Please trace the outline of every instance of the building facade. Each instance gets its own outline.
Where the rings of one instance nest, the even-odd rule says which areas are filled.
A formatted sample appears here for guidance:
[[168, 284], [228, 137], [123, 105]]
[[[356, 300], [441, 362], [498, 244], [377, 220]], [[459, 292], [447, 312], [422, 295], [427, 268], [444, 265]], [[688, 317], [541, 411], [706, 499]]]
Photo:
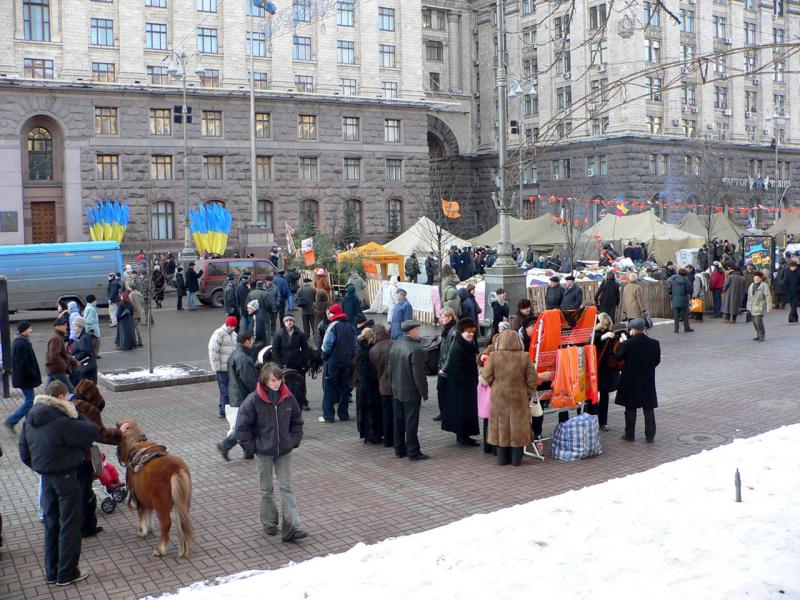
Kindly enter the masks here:
[[329, 232], [342, 227], [347, 206], [365, 238], [386, 238], [398, 233], [418, 214], [418, 202], [426, 188], [428, 157], [428, 110], [419, 66], [421, 50], [421, 9], [419, 3], [297, 0], [271, 16], [244, 0], [11, 0], [0, 4], [0, 29], [13, 34], [0, 37], [0, 243], [24, 243], [89, 239], [85, 209], [104, 197], [128, 202], [132, 213], [125, 242], [137, 247], [150, 235], [160, 248], [183, 246], [183, 124], [174, 115], [180, 112], [182, 80], [169, 67], [177, 62], [171, 52], [185, 53], [187, 98], [193, 122], [187, 124], [189, 208], [204, 202], [220, 202], [230, 209], [237, 227], [251, 220], [250, 162], [249, 51], [253, 53], [256, 94], [256, 165], [259, 217], [268, 231], [281, 238], [285, 222], [295, 227], [310, 220]]

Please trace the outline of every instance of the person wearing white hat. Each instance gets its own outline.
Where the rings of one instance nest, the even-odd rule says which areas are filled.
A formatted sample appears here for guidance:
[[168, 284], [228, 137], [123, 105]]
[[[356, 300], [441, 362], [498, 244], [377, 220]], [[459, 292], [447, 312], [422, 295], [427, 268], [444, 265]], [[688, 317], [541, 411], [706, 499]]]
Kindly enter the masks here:
[[86, 320], [82, 317], [75, 317], [73, 321], [73, 326], [76, 332], [76, 337], [73, 343], [71, 351], [71, 355], [80, 365], [73, 369], [70, 375], [71, 382], [75, 385], [82, 379], [88, 379], [97, 384], [97, 365], [92, 337], [86, 330]]

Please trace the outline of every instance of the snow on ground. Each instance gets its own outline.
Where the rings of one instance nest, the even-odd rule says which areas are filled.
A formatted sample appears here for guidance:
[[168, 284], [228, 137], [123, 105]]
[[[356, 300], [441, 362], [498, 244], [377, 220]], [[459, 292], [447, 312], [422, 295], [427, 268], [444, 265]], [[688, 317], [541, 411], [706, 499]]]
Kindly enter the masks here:
[[[394, 600], [489, 600], [584, 599], [710, 600], [800, 598], [800, 425], [792, 425], [620, 479], [490, 513], [477, 515], [432, 530], [370, 545], [360, 544], [341, 554], [317, 558], [271, 571], [241, 573], [221, 580], [218, 585], [196, 584], [173, 595], [185, 600], [259, 600], [266, 598], [320, 600]], [[735, 503], [734, 474], [737, 467], [741, 471], [743, 503]], [[631, 444], [629, 452], [638, 452], [638, 444]], [[536, 486], [534, 469], [530, 484]]]
[[194, 367], [165, 365], [167, 366], [155, 366], [152, 375], [147, 367], [143, 367], [123, 372], [105, 372], [101, 374], [108, 379], [116, 383], [120, 383], [127, 380], [137, 379], [156, 380], [167, 380], [178, 379], [190, 376], [194, 376], [203, 371]]

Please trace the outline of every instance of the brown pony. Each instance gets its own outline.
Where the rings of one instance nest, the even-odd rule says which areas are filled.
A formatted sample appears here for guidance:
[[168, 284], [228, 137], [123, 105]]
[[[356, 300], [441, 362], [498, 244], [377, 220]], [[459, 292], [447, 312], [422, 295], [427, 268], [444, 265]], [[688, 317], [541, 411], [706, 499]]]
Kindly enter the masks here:
[[121, 464], [126, 467], [127, 485], [130, 495], [128, 501], [129, 506], [136, 505], [139, 519], [139, 536], [145, 538], [150, 531], [150, 512], [155, 511], [160, 522], [161, 534], [159, 542], [154, 549], [153, 556], [165, 556], [172, 521], [170, 514], [174, 504], [178, 524], [179, 536], [179, 557], [188, 557], [191, 550], [193, 533], [189, 512], [191, 501], [191, 479], [188, 467], [184, 460], [176, 455], [168, 454], [165, 446], [149, 441], [135, 421], [125, 421], [118, 426], [122, 434], [118, 450], [118, 457]]

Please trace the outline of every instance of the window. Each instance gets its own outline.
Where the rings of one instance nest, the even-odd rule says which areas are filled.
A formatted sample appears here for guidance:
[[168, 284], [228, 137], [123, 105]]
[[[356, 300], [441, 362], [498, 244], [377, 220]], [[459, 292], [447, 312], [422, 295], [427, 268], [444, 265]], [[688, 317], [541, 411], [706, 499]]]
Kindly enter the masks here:
[[663, 154], [651, 154], [649, 158], [650, 172], [651, 175], [655, 175], [662, 176], [667, 174], [668, 156]]
[[255, 114], [255, 134], [256, 138], [265, 139], [269, 139], [271, 136], [271, 113], [257, 112]]
[[608, 84], [608, 79], [606, 78], [596, 80], [592, 80], [590, 84], [591, 89], [592, 102], [608, 102], [608, 96], [607, 90]]
[[342, 117], [342, 135], [343, 141], [355, 142], [360, 141], [360, 121], [359, 117]]
[[118, 132], [118, 111], [116, 107], [95, 107], [95, 134], [116, 135]]
[[197, 0], [197, 10], [202, 12], [217, 13], [217, 0]]
[[168, 240], [175, 239], [175, 214], [174, 203], [167, 201], [160, 201], [151, 205], [151, 213], [150, 217], [151, 227], [151, 239], [158, 240]]
[[724, 141], [728, 139], [729, 131], [729, 124], [726, 122], [716, 122], [715, 125], [718, 137], [719, 140]]
[[304, 115], [302, 114], [298, 116], [298, 139], [303, 140], [316, 140], [317, 136], [317, 132], [316, 128], [317, 124], [317, 115]]
[[725, 86], [714, 86], [714, 107], [717, 109], [728, 109], [728, 88]]
[[423, 29], [432, 29], [432, 10], [427, 8], [422, 10], [422, 25]]
[[145, 7], [162, 8], [166, 8], [166, 0], [145, 0]]
[[756, 0], [745, 0], [744, 5], [745, 3], [745, 10], [751, 11], [755, 11], [756, 9]]
[[681, 96], [682, 104], [687, 105], [692, 105], [692, 106], [696, 104], [696, 85], [685, 82], [682, 82], [681, 87]]
[[264, 199], [259, 199], [257, 202], [257, 211], [263, 220], [264, 226], [268, 231], [274, 231], [273, 221], [274, 223], [273, 214], [273, 204], [271, 201]]
[[260, 155], [256, 157], [256, 176], [257, 180], [270, 180], [272, 177], [272, 157]]
[[50, 11], [49, 13], [50, 0], [23, 0], [24, 39], [32, 41], [50, 41]]
[[348, 78], [340, 78], [339, 80], [340, 94], [343, 96], [357, 96], [357, 83], [356, 79]]
[[167, 50], [167, 24], [150, 23], [146, 23], [145, 32], [145, 45], [146, 49]]
[[773, 64], [773, 80], [780, 83], [784, 82], [785, 66], [785, 61], [779, 61]]
[[256, 3], [258, 0], [246, 0], [246, 16], [250, 16], [259, 17], [264, 17], [266, 16], [264, 7], [261, 5]]
[[392, 234], [399, 234], [402, 229], [402, 201], [397, 199], [393, 199], [388, 202], [387, 210], [388, 214], [388, 220], [387, 233]]
[[263, 32], [247, 32], [246, 39], [247, 57], [252, 52], [253, 56], [258, 57], [266, 57], [267, 53], [266, 34]]
[[201, 132], [202, 136], [213, 137], [221, 137], [223, 133], [222, 111], [207, 111], [202, 111], [201, 128]]
[[656, 64], [660, 62], [660, 40], [647, 39], [645, 40], [644, 53], [644, 60], [647, 62]]
[[28, 161], [28, 179], [32, 181], [53, 181], [53, 150], [52, 137], [50, 133], [47, 129], [40, 127], [35, 127], [29, 133], [27, 139]]
[[784, 29], [780, 28], [773, 28], [773, 44], [783, 44], [784, 42], [785, 34]]
[[116, 82], [115, 69], [115, 63], [104, 63], [92, 62], [92, 81], [97, 82]]
[[695, 47], [691, 45], [681, 45], [681, 60], [684, 64], [687, 68], [694, 59], [695, 55]]
[[347, 27], [354, 27], [354, 0], [345, 0], [337, 2], [336, 6], [337, 10], [337, 25]]
[[756, 56], [755, 52], [748, 52], [744, 54], [744, 67], [745, 73], [754, 73], [756, 66]]
[[537, 115], [539, 111], [539, 100], [538, 95], [532, 96], [529, 94], [525, 94], [523, 102], [523, 112], [524, 116]]
[[661, 101], [661, 79], [656, 77], [645, 77], [645, 84], [647, 92], [647, 100], [654, 101]]
[[295, 35], [293, 39], [293, 60], [299, 60], [310, 61], [312, 53], [311, 50], [311, 46], [312, 42], [310, 37], [301, 36]]
[[344, 180], [349, 181], [356, 181], [360, 180], [361, 170], [361, 158], [344, 158]]
[[427, 40], [425, 43], [425, 59], [431, 61], [443, 61], [443, 44], [441, 41]]
[[171, 135], [171, 109], [149, 109], [149, 135]]
[[253, 82], [255, 90], [268, 90], [268, 74], [264, 72], [253, 72]]
[[383, 91], [383, 95], [384, 99], [394, 99], [398, 98], [398, 82], [391, 82], [383, 81], [382, 84]]
[[725, 75], [727, 71], [727, 60], [726, 55], [721, 55], [721, 54], [715, 57], [714, 66], [714, 72], [721, 75]]
[[379, 44], [380, 67], [385, 68], [395, 68], [396, 65], [395, 60], [395, 46], [391, 45]]
[[534, 26], [523, 28], [523, 47], [528, 48], [534, 47], [536, 43], [536, 30]]
[[54, 77], [53, 61], [49, 59], [42, 59], [24, 58], [24, 75], [26, 78], [37, 79], [53, 79]]
[[119, 180], [119, 156], [115, 154], [98, 154], [96, 157], [96, 178], [99, 180]]
[[562, 123], [558, 123], [556, 129], [556, 138], [559, 140], [563, 139], [569, 136], [573, 128], [573, 124], [572, 121], [563, 121]]
[[314, 231], [318, 225], [319, 210], [317, 201], [308, 199], [301, 202], [301, 224], [310, 226]]
[[378, 7], [378, 28], [383, 31], [395, 31], [395, 12], [394, 8]]
[[646, 27], [660, 27], [660, 9], [657, 2], [654, 0], [645, 0], [643, 3], [643, 21]]
[[224, 179], [224, 157], [220, 155], [203, 155], [202, 170], [203, 179], [210, 180], [220, 180]]
[[295, 75], [295, 86], [297, 91], [303, 93], [311, 93], [314, 91], [313, 80], [313, 76], [303, 75]]
[[683, 158], [683, 176], [690, 176], [692, 173], [692, 157], [686, 154]]
[[600, 4], [600, 5], [589, 7], [589, 26], [590, 30], [596, 30], [605, 26], [607, 19], [607, 9], [606, 4]]
[[90, 21], [91, 37], [91, 45], [110, 46], [114, 46], [113, 21], [109, 19], [92, 18]]
[[681, 126], [686, 137], [694, 137], [696, 134], [696, 120], [684, 119], [683, 118]]
[[757, 91], [750, 91], [748, 89], [745, 93], [745, 111], [753, 113], [757, 112]]
[[713, 34], [715, 38], [720, 39], [724, 39], [726, 36], [726, 29], [727, 17], [718, 15], [712, 15], [712, 22]]
[[220, 78], [218, 69], [205, 69], [202, 75], [199, 76], [202, 87], [220, 87]]
[[748, 162], [748, 176], [752, 178], [760, 178], [764, 172], [763, 167], [763, 160], [750, 159]]
[[218, 34], [217, 29], [203, 27], [199, 27], [197, 31], [197, 51], [201, 53], [209, 53], [214, 54], [218, 53]]
[[785, 180], [790, 180], [790, 163], [787, 161], [778, 161], [778, 171], [777, 175], [778, 179]]
[[587, 177], [607, 176], [607, 158], [604, 154], [600, 156], [592, 156], [587, 158]]
[[355, 64], [354, 41], [337, 40], [337, 59], [339, 64]]
[[534, 0], [522, 0], [522, 15], [529, 15], [533, 13], [535, 9]]
[[654, 116], [650, 115], [652, 116], [647, 116], [647, 122], [648, 132], [651, 134], [662, 134], [662, 116]]
[[563, 49], [558, 53], [558, 57], [556, 63], [556, 72], [559, 74], [569, 74], [571, 70], [571, 52], [567, 49]]
[[784, 0], [774, 0], [773, 5], [774, 16], [780, 17], [784, 16]]
[[387, 181], [402, 181], [402, 159], [386, 159], [385, 168], [385, 177]]
[[360, 200], [355, 199], [347, 200], [346, 209], [349, 213], [348, 217], [352, 219], [353, 223], [352, 224], [353, 228], [356, 232], [361, 233], [362, 227], [362, 204]]
[[773, 105], [775, 114], [782, 116], [785, 115], [785, 94], [773, 94]]
[[169, 76], [167, 72], [167, 67], [163, 66], [147, 66], [147, 70], [148, 76], [152, 85], [167, 85], [169, 82]]
[[150, 162], [150, 178], [153, 180], [168, 180], [173, 178], [172, 157], [171, 155], [151, 155]]
[[681, 32], [691, 33], [695, 33], [695, 11], [686, 9], [680, 9], [680, 24], [679, 28]]
[[607, 40], [602, 40], [591, 45], [591, 60], [593, 66], [597, 66], [607, 64], [608, 56], [607, 46], [608, 44]]
[[745, 36], [745, 43], [748, 45], [756, 45], [756, 23], [744, 22]]
[[592, 119], [592, 135], [596, 136], [601, 135], [607, 133], [608, 128], [609, 124], [609, 117], [607, 116]]
[[299, 169], [298, 176], [300, 180], [318, 180], [318, 157], [301, 157], [298, 159], [299, 165]]
[[299, 22], [309, 22], [311, 17], [310, 0], [292, 0], [292, 16], [294, 21]]
[[401, 121], [398, 119], [384, 119], [384, 141], [387, 143], [401, 143]]
[[561, 166], [559, 160], [552, 160], [551, 163], [551, 176], [552, 180], [556, 181], [561, 180]]
[[562, 15], [564, 16], [555, 17], [554, 22], [554, 33], [556, 39], [560, 39], [569, 40], [570, 29], [570, 20], [569, 15]]
[[745, 129], [748, 142], [755, 143], [757, 140], [756, 126], [749, 126], [749, 125], [745, 127]]
[[565, 86], [563, 87], [556, 88], [557, 110], [565, 110], [570, 108], [572, 101], [571, 86]]

